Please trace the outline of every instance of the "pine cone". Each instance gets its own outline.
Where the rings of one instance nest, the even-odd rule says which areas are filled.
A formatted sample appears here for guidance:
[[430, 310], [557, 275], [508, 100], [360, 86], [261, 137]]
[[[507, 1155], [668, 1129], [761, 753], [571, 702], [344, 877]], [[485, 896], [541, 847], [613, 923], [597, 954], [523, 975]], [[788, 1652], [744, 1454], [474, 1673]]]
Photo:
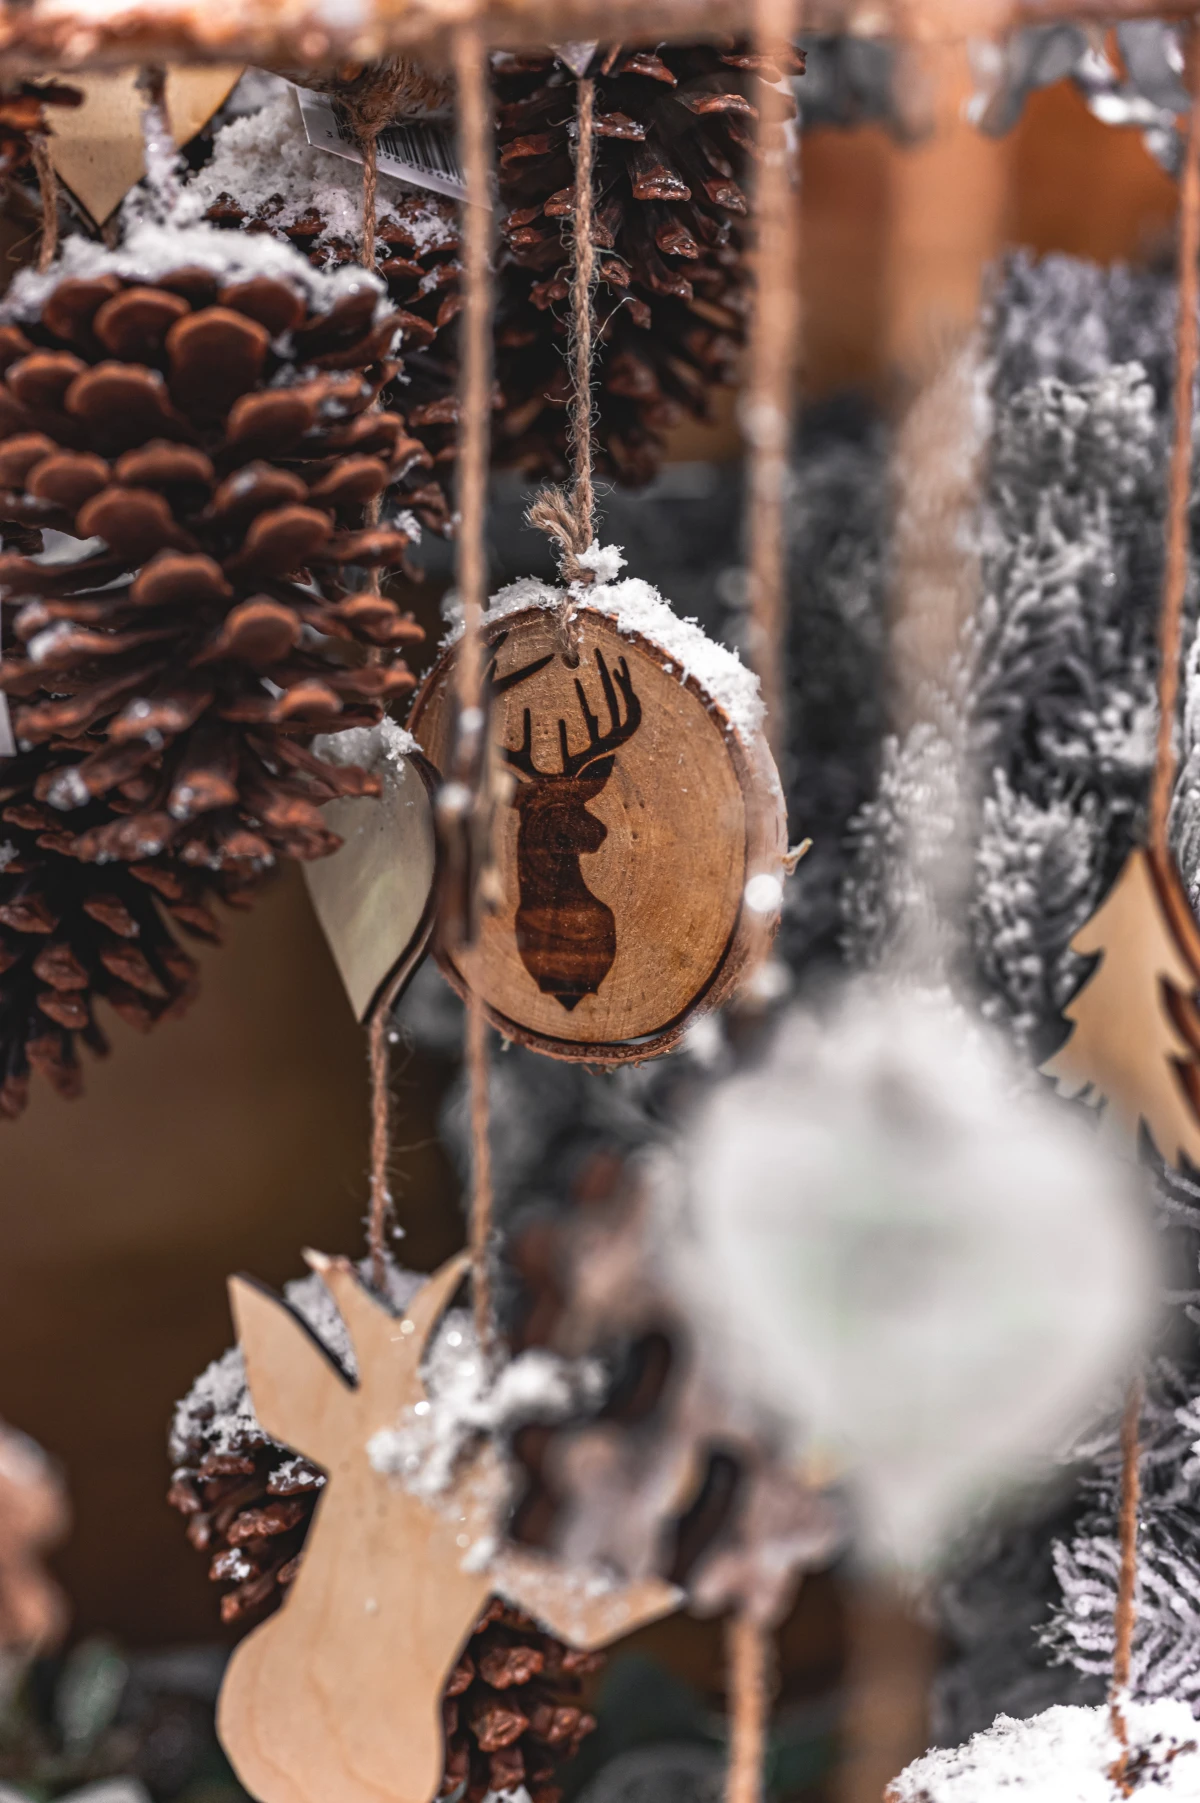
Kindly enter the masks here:
[[414, 533], [402, 524], [365, 527], [366, 508], [420, 452], [396, 415], [371, 408], [395, 367], [387, 357], [396, 325], [369, 279], [318, 277], [302, 259], [270, 246], [268, 260], [231, 256], [225, 234], [145, 226], [117, 254], [74, 243], [50, 278], [19, 277], [0, 315], [0, 516], [84, 540], [50, 561], [0, 554], [4, 657], [0, 686], [12, 699], [17, 743], [40, 753], [29, 799], [63, 811], [58, 846], [87, 861], [170, 859], [185, 869], [234, 872], [240, 880], [285, 856], [312, 858], [337, 848], [318, 806], [337, 795], [375, 792], [375, 781], [352, 767], [325, 765], [306, 748], [314, 733], [372, 723], [414, 680], [393, 649], [422, 635], [387, 597], [349, 587], [345, 570], [401, 564]]
[[[383, 177], [378, 184], [376, 266], [396, 310], [403, 354], [399, 380], [389, 389], [388, 400], [412, 436], [412, 451], [399, 477], [399, 497], [424, 525], [436, 533], [448, 532], [452, 515], [441, 477], [455, 458], [456, 372], [452, 336], [441, 336], [461, 308], [457, 203]], [[218, 226], [271, 235], [296, 246], [317, 269], [332, 269], [360, 263], [363, 177], [358, 166], [308, 145], [291, 92], [271, 101], [257, 113], [232, 122], [216, 134], [213, 157], [189, 183], [193, 203], [203, 205], [205, 218]]]
[[[755, 151], [755, 117], [763, 106], [777, 123], [794, 115], [792, 99], [769, 85], [804, 67], [799, 55], [785, 71], [726, 40], [716, 45], [670, 46], [626, 52], [620, 46], [595, 55], [597, 296], [596, 440], [599, 466], [623, 481], [641, 483], [653, 477], [661, 455], [662, 434], [686, 414], [707, 419], [713, 387], [732, 381], [748, 300], [744, 230], [750, 205], [743, 184]], [[536, 473], [562, 474], [566, 467], [568, 372], [565, 356], [570, 268], [569, 224], [574, 204], [574, 77], [549, 55], [494, 55], [500, 194], [504, 208], [496, 330], [496, 371], [503, 398], [496, 457]]]
[[[219, 944], [221, 928], [208, 902], [218, 897], [231, 905], [245, 905], [242, 891], [230, 875], [178, 867], [163, 859], [129, 866], [113, 863], [101, 867], [82, 864], [71, 852], [72, 836], [49, 807], [31, 799], [35, 758], [0, 761], [0, 1118], [16, 1118], [26, 1106], [31, 1068], [42, 1074], [62, 1097], [75, 1098], [83, 1087], [77, 1049], [81, 1043], [100, 1056], [109, 1046], [95, 1015], [95, 1001], [102, 997], [124, 1021], [145, 1031], [162, 1019], [179, 1016], [196, 991], [196, 965], [174, 938], [173, 926], [198, 939]], [[89, 811], [102, 821], [109, 816], [101, 803]]]

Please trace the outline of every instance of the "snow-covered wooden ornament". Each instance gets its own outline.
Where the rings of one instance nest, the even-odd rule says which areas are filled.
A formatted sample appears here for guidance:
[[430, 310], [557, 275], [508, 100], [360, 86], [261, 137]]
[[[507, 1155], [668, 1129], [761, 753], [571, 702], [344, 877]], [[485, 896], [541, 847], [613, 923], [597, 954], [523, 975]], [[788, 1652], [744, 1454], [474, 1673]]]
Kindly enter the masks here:
[[395, 999], [422, 959], [432, 930], [436, 856], [432, 803], [433, 773], [412, 738], [386, 717], [379, 727], [324, 737], [317, 742], [318, 753], [330, 762], [352, 762], [380, 777], [380, 797], [340, 798], [323, 806], [322, 816], [343, 844], [333, 855], [304, 867], [310, 895], [357, 1019], [362, 1022]]
[[[491, 1020], [508, 1037], [559, 1057], [611, 1063], [652, 1056], [675, 1045], [693, 1015], [727, 1000], [748, 968], [768, 947], [780, 914], [787, 849], [785, 801], [765, 739], [757, 680], [731, 652], [679, 617], [648, 583], [619, 579], [620, 553], [606, 549], [590, 552], [597, 583], [565, 592], [530, 578], [495, 596], [483, 620], [491, 736], [511, 783], [499, 814], [494, 851], [502, 898], [467, 951], [438, 947], [439, 964], [455, 988], [479, 994]], [[415, 701], [409, 725], [433, 764], [442, 770], [453, 741], [453, 644], [429, 673]]]
[[432, 1408], [420, 1372], [428, 1341], [468, 1269], [468, 1255], [453, 1257], [418, 1290], [401, 1321], [363, 1287], [349, 1261], [308, 1254], [342, 1315], [355, 1355], [358, 1382], [351, 1384], [298, 1316], [282, 1301], [247, 1278], [230, 1280], [231, 1301], [256, 1416], [268, 1433], [320, 1466], [328, 1474], [299, 1569], [282, 1608], [241, 1642], [229, 1663], [218, 1707], [218, 1732], [240, 1780], [261, 1803], [430, 1803], [444, 1773], [441, 1694], [489, 1595], [501, 1594], [571, 1646], [598, 1648], [677, 1607], [678, 1591], [657, 1580], [628, 1584], [501, 1543], [501, 1524], [508, 1498], [508, 1477], [496, 1444], [485, 1436], [460, 1459], [449, 1487], [433, 1497], [389, 1477], [372, 1462], [368, 1443], [407, 1416], [420, 1418]]
[[[102, 226], [132, 187], [141, 179], [145, 168], [143, 121], [146, 97], [138, 85], [138, 71], [132, 68], [72, 77], [72, 84], [85, 95], [81, 106], [56, 117], [47, 148], [54, 171], [98, 225]], [[209, 66], [170, 65], [166, 71], [164, 97], [172, 135], [180, 146], [196, 135], [224, 103], [243, 71], [241, 64], [217, 64]]]

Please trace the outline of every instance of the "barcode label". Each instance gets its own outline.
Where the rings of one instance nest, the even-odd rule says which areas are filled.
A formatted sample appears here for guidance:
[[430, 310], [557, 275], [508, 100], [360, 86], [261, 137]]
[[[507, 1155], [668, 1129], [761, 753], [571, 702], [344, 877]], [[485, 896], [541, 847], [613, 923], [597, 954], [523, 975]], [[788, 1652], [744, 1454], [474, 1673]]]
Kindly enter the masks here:
[[[378, 138], [378, 172], [456, 199], [465, 199], [465, 187], [459, 163], [453, 126], [440, 119], [416, 118], [393, 123], [380, 132]], [[361, 164], [363, 155], [329, 97], [298, 86], [296, 90], [307, 140], [312, 145]]]

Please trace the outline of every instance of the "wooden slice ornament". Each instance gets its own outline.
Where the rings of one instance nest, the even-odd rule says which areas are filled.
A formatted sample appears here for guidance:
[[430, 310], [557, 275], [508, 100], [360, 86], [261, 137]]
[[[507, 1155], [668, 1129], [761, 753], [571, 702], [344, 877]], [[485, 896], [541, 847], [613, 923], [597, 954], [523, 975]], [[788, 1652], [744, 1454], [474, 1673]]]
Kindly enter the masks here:
[[454, 1257], [421, 1287], [401, 1321], [363, 1287], [349, 1261], [310, 1253], [307, 1260], [328, 1287], [351, 1337], [358, 1375], [353, 1385], [288, 1306], [248, 1278], [231, 1279], [230, 1296], [255, 1411], [266, 1432], [319, 1465], [328, 1474], [299, 1568], [281, 1609], [238, 1644], [227, 1669], [218, 1706], [218, 1734], [241, 1782], [260, 1803], [431, 1803], [444, 1769], [441, 1700], [446, 1683], [490, 1595], [501, 1595], [574, 1648], [595, 1650], [678, 1607], [678, 1590], [656, 1579], [620, 1584], [595, 1569], [564, 1567], [546, 1555], [504, 1547], [499, 1536], [510, 1485], [499, 1451], [486, 1437], [461, 1462], [450, 1489], [429, 1501], [372, 1467], [367, 1444], [378, 1430], [394, 1428], [408, 1410], [431, 1408], [419, 1370], [431, 1335], [468, 1269], [468, 1256]]
[[1200, 931], [1168, 843], [1168, 821], [1177, 768], [1175, 735], [1183, 609], [1187, 580], [1194, 391], [1200, 348], [1197, 308], [1200, 296], [1200, 95], [1193, 99], [1182, 180], [1179, 246], [1179, 303], [1173, 445], [1168, 496], [1166, 560], [1159, 634], [1158, 733], [1146, 847], [1134, 849], [1101, 907], [1071, 941], [1072, 949], [1096, 962], [1064, 1013], [1072, 1031], [1043, 1069], [1065, 1093], [1104, 1107], [1107, 1122], [1131, 1145], [1144, 1126], [1164, 1161], [1200, 1165]]
[[[498, 596], [486, 615], [483, 636], [492, 743], [511, 781], [493, 834], [499, 901], [468, 948], [438, 946], [439, 966], [460, 993], [474, 991], [503, 1035], [555, 1056], [611, 1063], [654, 1056], [677, 1043], [691, 1017], [728, 999], [748, 969], [768, 948], [780, 914], [787, 850], [784, 799], [761, 726], [757, 681], [735, 656], [674, 615], [656, 592], [640, 582], [602, 583], [572, 608], [570, 645], [560, 630], [564, 592], [527, 581]], [[452, 747], [455, 649], [449, 649], [430, 672], [414, 703], [409, 725], [432, 763], [443, 769]], [[618, 554], [600, 552], [615, 572]]]

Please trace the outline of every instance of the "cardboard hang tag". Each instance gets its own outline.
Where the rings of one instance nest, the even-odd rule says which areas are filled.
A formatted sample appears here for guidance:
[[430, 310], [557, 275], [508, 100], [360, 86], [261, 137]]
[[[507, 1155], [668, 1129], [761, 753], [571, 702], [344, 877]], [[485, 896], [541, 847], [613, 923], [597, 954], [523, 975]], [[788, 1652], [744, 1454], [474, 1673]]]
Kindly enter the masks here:
[[[84, 93], [83, 105], [75, 109], [56, 109], [48, 148], [53, 170], [100, 227], [144, 174], [142, 119], [145, 97], [137, 85], [138, 69], [131, 68], [69, 76], [69, 82]], [[243, 65], [221, 64], [204, 67], [167, 66], [165, 94], [169, 122], [176, 144], [183, 145], [198, 133], [225, 101], [243, 72]]]
[[387, 754], [374, 763], [383, 783], [380, 798], [338, 799], [321, 809], [327, 825], [343, 839], [342, 847], [332, 856], [304, 865], [310, 897], [358, 1020], [365, 1023], [377, 1007], [394, 1001], [423, 958], [433, 926], [436, 854], [432, 799], [433, 772], [422, 757]]

